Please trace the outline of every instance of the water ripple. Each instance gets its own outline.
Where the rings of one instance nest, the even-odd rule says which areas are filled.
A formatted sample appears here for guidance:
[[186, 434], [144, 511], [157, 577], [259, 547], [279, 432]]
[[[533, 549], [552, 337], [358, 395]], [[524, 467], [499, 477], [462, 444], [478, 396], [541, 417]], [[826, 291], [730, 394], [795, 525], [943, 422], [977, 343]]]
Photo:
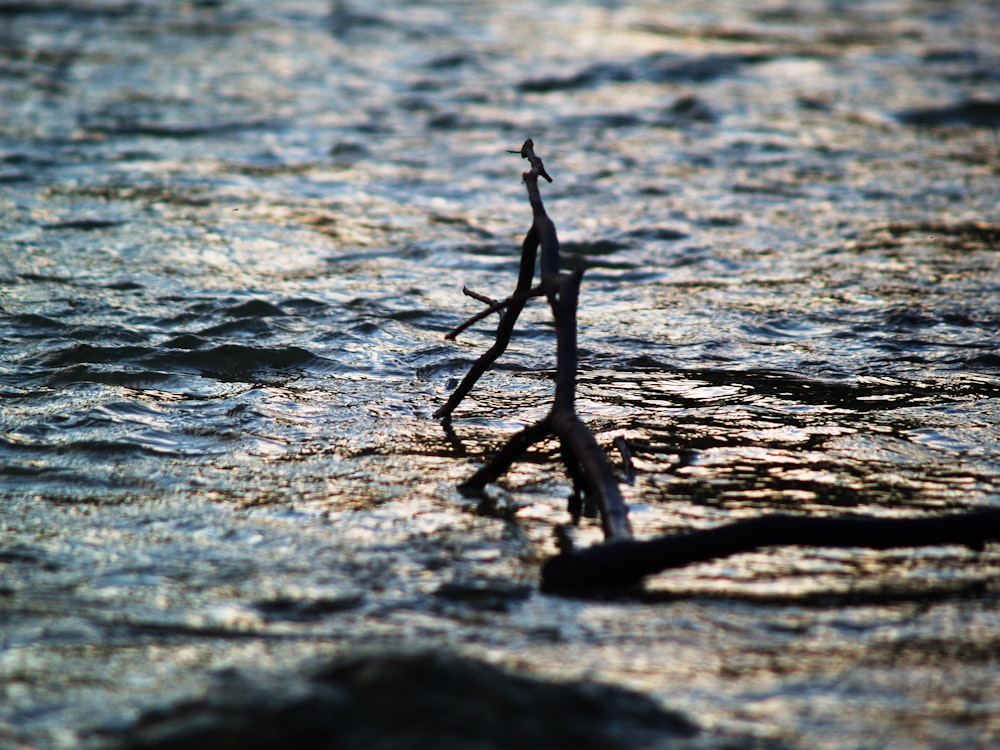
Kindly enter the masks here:
[[[498, 299], [511, 293], [529, 217], [516, 147], [531, 135], [556, 181], [542, 189], [562, 242], [564, 267], [585, 270], [580, 307], [578, 409], [630, 483], [623, 486], [640, 537], [706, 527], [778, 510], [813, 515], [916, 516], [993, 505], [1000, 499], [997, 144], [992, 132], [998, 20], [992, 4], [907, 5], [903, 14], [876, 4], [727, 5], [724, 11], [693, 2], [467, 3], [109, 2], [4, 4], [0, 141], [0, 594], [4, 615], [0, 742], [25, 747], [88, 744], [94, 724], [120, 727], [180, 694], [202, 696], [207, 673], [245, 666], [286, 668], [321, 649], [418, 642], [475, 650], [564, 679], [584, 671], [685, 707], [703, 726], [808, 746], [985, 746], [995, 694], [997, 550], [768, 550], [655, 577], [644, 600], [579, 602], [532, 594], [540, 560], [554, 554], [570, 488], [553, 444], [539, 444], [482, 498], [464, 498], [455, 486], [551, 406], [555, 341], [546, 303], [527, 306], [509, 350], [446, 426], [430, 416], [493, 338], [495, 317], [447, 343], [443, 334], [482, 308], [461, 287]], [[600, 539], [600, 526], [588, 518], [571, 535], [581, 546]], [[484, 610], [500, 581], [520, 594]]]

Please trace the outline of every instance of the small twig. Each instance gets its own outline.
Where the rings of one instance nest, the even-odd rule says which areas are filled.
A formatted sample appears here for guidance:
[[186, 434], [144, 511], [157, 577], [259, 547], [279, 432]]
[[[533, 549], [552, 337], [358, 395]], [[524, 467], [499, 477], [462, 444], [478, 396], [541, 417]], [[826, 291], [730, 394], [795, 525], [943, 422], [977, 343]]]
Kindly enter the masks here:
[[468, 296], [488, 304], [487, 308], [481, 311], [453, 329], [445, 336], [446, 340], [454, 340], [463, 332], [473, 325], [488, 317], [495, 312], [501, 313], [501, 322], [503, 310], [515, 302], [523, 303], [532, 298], [546, 295], [546, 288], [540, 285], [531, 289], [526, 293], [517, 293], [504, 300], [496, 301], [467, 289], [463, 287], [463, 292]]
[[501, 304], [496, 300], [476, 292], [465, 286], [464, 285], [462, 290], [464, 295], [472, 298], [485, 304], [492, 306]]
[[532, 138], [527, 138], [523, 144], [520, 150], [509, 150], [508, 153], [518, 153], [523, 158], [528, 159], [536, 175], [540, 175], [550, 183], [554, 181], [546, 171], [542, 161], [534, 152], [534, 146]]
[[490, 316], [495, 312], [500, 313], [502, 318], [502, 310], [512, 302], [513, 298], [507, 298], [506, 300], [490, 302], [488, 307], [473, 316], [447, 333], [445, 337], [446, 340], [454, 340], [463, 332], [473, 325]]

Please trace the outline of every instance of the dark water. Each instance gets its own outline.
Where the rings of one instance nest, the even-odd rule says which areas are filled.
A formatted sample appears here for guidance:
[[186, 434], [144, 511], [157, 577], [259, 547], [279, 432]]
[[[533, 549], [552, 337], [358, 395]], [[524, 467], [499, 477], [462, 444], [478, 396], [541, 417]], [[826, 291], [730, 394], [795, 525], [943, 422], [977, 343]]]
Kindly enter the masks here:
[[[624, 487], [639, 537], [706, 526], [772, 511], [910, 516], [1000, 503], [1000, 10], [995, 3], [908, 2], [739, 4], [578, 2], [94, 2], [0, 3], [0, 746], [89, 747], [149, 709], [199, 694], [219, 671], [252, 667], [293, 671], [302, 660], [372, 646], [434, 646], [549, 679], [592, 679], [641, 691], [712, 731], [825, 748], [989, 747], [1000, 740], [1000, 553], [951, 547], [890, 551], [773, 549], [657, 576], [644, 599], [574, 602], [537, 593], [539, 563], [554, 552], [568, 489], [553, 446], [543, 446], [479, 503], [454, 489], [512, 432], [548, 410], [554, 342], [544, 306], [528, 308], [512, 348], [459, 410], [450, 434], [430, 416], [492, 336], [486, 325], [449, 344], [443, 334], [476, 309], [461, 285], [501, 298], [514, 286], [520, 239], [531, 220], [514, 149], [530, 135], [556, 181], [542, 188], [569, 266], [587, 266], [581, 302], [579, 411], [604, 445], [623, 435], [635, 455], [636, 483]], [[591, 522], [575, 534], [581, 545], [601, 538]]]

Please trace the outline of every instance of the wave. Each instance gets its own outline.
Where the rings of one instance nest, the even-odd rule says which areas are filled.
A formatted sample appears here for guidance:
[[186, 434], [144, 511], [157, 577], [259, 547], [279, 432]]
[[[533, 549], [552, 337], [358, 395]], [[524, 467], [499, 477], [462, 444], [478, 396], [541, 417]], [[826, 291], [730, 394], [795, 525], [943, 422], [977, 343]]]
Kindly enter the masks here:
[[[33, 362], [44, 367], [61, 369], [54, 377], [59, 381], [100, 379], [103, 383], [118, 376], [130, 381], [136, 378], [154, 380], [176, 374], [194, 374], [226, 381], [260, 382], [272, 380], [277, 376], [299, 374], [307, 370], [326, 371], [333, 365], [330, 361], [303, 348], [294, 346], [270, 348], [235, 344], [224, 344], [207, 349], [193, 348], [154, 348], [142, 346], [97, 346], [86, 343], [80, 343], [39, 357]], [[119, 373], [95, 372], [89, 365], [115, 365], [134, 369]], [[170, 340], [189, 346], [199, 343], [197, 337]]]

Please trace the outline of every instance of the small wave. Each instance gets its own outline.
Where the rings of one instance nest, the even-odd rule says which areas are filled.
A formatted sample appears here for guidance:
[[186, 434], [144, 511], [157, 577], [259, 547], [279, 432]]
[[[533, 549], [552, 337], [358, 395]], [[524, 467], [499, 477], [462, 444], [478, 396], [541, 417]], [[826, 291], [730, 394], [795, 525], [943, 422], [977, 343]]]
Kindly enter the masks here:
[[973, 357], [966, 361], [966, 365], [974, 369], [989, 369], [1000, 370], [1000, 353], [988, 352]]
[[639, 57], [633, 63], [600, 62], [568, 75], [536, 78], [523, 81], [518, 85], [521, 91], [531, 93], [547, 93], [559, 91], [569, 91], [611, 83], [629, 83], [637, 81], [680, 83], [704, 83], [735, 74], [747, 65], [760, 63], [773, 59], [774, 55], [761, 53], [747, 54], [711, 54], [690, 57], [671, 53], [657, 53]]
[[206, 350], [159, 352], [148, 358], [149, 362], [165, 369], [177, 369], [193, 371], [201, 375], [231, 381], [247, 381], [254, 382], [269, 372], [283, 372], [306, 369], [320, 364], [324, 359], [300, 347], [265, 348], [231, 344], [226, 344]]
[[[325, 359], [304, 349], [292, 346], [275, 348], [257, 347], [235, 344], [226, 344], [207, 349], [157, 349], [139, 346], [101, 347], [88, 344], [79, 344], [42, 356], [36, 363], [63, 370], [53, 376], [53, 380], [115, 382], [123, 385], [167, 378], [170, 374], [192, 373], [225, 381], [257, 382], [271, 374], [294, 372], [318, 367], [323, 370]], [[123, 372], [108, 372], [86, 367], [89, 365], [117, 365], [134, 369]]]
[[816, 324], [805, 321], [799, 321], [784, 319], [769, 324], [751, 325], [740, 325], [742, 331], [754, 339], [766, 342], [778, 342], [790, 339], [808, 339], [830, 334], [832, 329], [826, 326]]
[[49, 445], [43, 446], [47, 451], [55, 447], [60, 457], [65, 458], [71, 456], [113, 457], [117, 458], [128, 457], [136, 457], [160, 454], [165, 452], [140, 443], [124, 440], [102, 439], [85, 439], [62, 442], [55, 446]]
[[79, 219], [67, 220], [45, 224], [43, 228], [49, 230], [67, 230], [90, 231], [119, 227], [127, 223], [121, 220], [91, 219]]
[[77, 383], [97, 383], [141, 390], [145, 390], [152, 387], [161, 386], [172, 378], [170, 374], [145, 370], [137, 372], [131, 371], [119, 371], [96, 368], [83, 364], [78, 364], [72, 366], [59, 369], [43, 379], [44, 384], [50, 387], [62, 386]]
[[9, 319], [18, 329], [20, 336], [27, 337], [24, 329], [34, 329], [44, 331], [46, 335], [65, 328], [65, 324], [57, 320], [43, 315], [35, 314], [18, 314], [10, 317]]
[[136, 346], [120, 346], [114, 347], [96, 346], [86, 343], [81, 343], [73, 346], [44, 355], [38, 359], [38, 364], [54, 367], [65, 367], [84, 364], [115, 363], [123, 363], [139, 359], [152, 351], [148, 347]]
[[163, 344], [166, 347], [176, 349], [197, 349], [205, 347], [209, 344], [208, 340], [199, 336], [192, 334], [182, 334], [169, 340]]
[[266, 322], [258, 318], [251, 318], [247, 317], [234, 320], [208, 327], [199, 331], [199, 336], [212, 337], [231, 335], [248, 335], [260, 338], [270, 335], [273, 331], [272, 327]]
[[298, 297], [290, 299], [284, 300], [280, 303], [282, 309], [286, 308], [293, 311], [295, 314], [304, 315], [319, 313], [329, 310], [330, 306], [328, 303], [318, 300], [306, 297]]
[[187, 124], [181, 123], [160, 123], [144, 121], [131, 121], [128, 117], [100, 122], [85, 123], [84, 128], [85, 132], [111, 136], [145, 136], [178, 139], [190, 139], [202, 137], [217, 137], [250, 130], [270, 130], [282, 127], [283, 123], [269, 119], [238, 120]]
[[103, 285], [104, 288], [116, 291], [138, 291], [143, 290], [146, 288], [144, 284], [130, 279], [121, 279], [123, 280], [114, 281]]
[[683, 231], [667, 227], [643, 227], [628, 232], [628, 236], [641, 240], [651, 240], [674, 241], [683, 239], [687, 239], [690, 235]]
[[0, 16], [7, 17], [29, 15], [69, 14], [76, 20], [85, 20], [93, 18], [116, 18], [128, 16], [136, 13], [138, 9], [138, 4], [130, 3], [63, 3], [55, 2], [51, 3], [37, 2], [5, 2], [0, 7]]
[[46, 274], [30, 272], [18, 273], [17, 278], [23, 281], [32, 282], [51, 283], [64, 284], [72, 286], [78, 283], [77, 279], [67, 276], [55, 274]]
[[970, 99], [950, 105], [906, 110], [896, 113], [896, 119], [904, 124], [920, 127], [962, 126], [967, 127], [995, 128], [1000, 127], [1000, 101], [975, 99]]
[[249, 301], [230, 307], [225, 310], [226, 314], [232, 317], [260, 317], [283, 316], [287, 313], [279, 307], [267, 301], [258, 299], [254, 299]]

